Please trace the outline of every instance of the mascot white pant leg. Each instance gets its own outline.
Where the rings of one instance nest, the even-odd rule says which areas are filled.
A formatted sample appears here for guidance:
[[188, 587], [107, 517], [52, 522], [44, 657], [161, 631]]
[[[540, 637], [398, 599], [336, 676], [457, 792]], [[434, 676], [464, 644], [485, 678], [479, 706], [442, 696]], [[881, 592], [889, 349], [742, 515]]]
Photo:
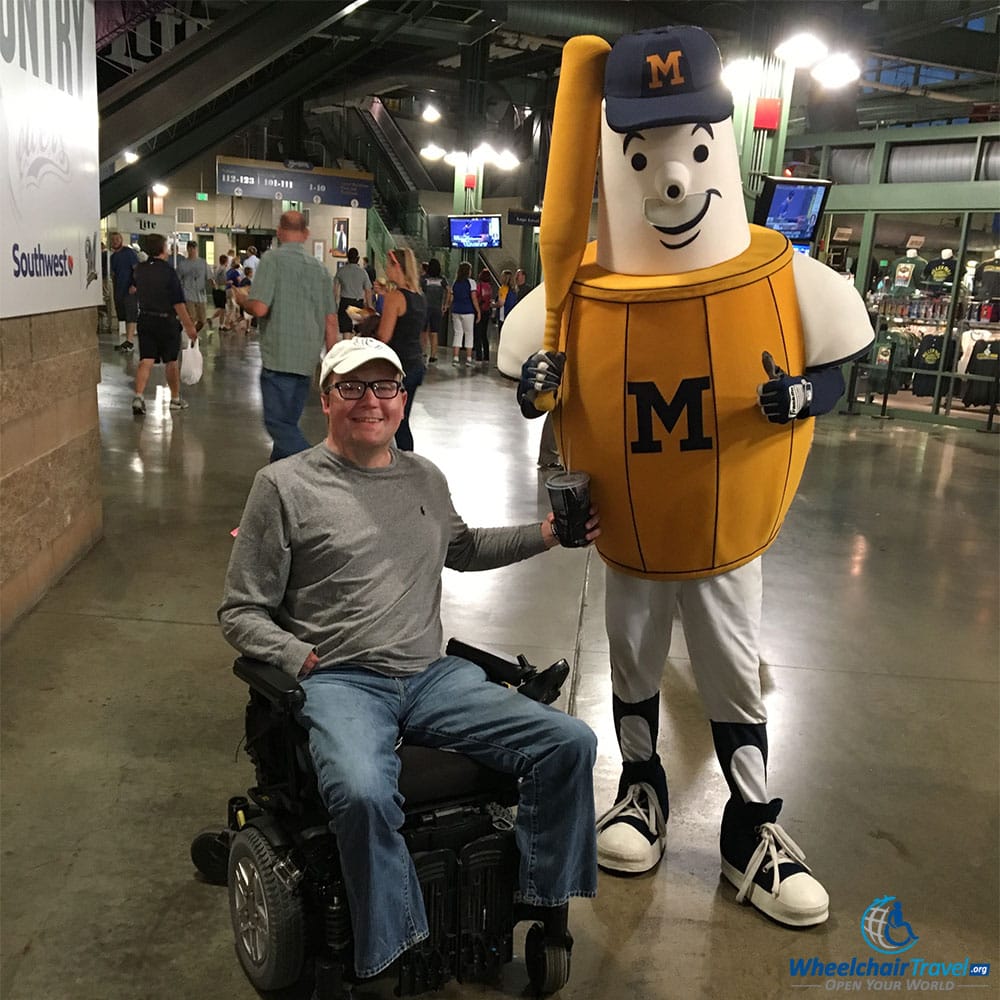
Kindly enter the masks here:
[[[696, 686], [712, 726], [714, 746], [731, 795], [724, 811], [720, 837], [723, 872], [740, 890], [741, 898], [753, 896], [756, 885], [743, 874], [759, 867], [751, 861], [761, 842], [757, 830], [764, 824], [774, 825], [783, 803], [768, 798], [766, 777], [767, 749], [766, 714], [760, 687], [759, 649], [762, 597], [761, 563], [758, 559], [725, 574], [682, 582], [660, 582], [606, 570], [606, 625], [610, 651], [614, 721], [623, 763], [616, 803], [598, 822], [598, 859], [601, 866], [616, 872], [640, 873], [654, 866], [662, 855], [669, 806], [667, 778], [657, 752], [660, 686], [669, 650], [674, 613], [679, 609]], [[826, 918], [829, 898], [799, 858], [799, 864], [782, 864], [783, 882], [778, 894], [758, 893], [757, 905], [783, 922], [807, 925]], [[791, 857], [801, 853], [781, 831]]]

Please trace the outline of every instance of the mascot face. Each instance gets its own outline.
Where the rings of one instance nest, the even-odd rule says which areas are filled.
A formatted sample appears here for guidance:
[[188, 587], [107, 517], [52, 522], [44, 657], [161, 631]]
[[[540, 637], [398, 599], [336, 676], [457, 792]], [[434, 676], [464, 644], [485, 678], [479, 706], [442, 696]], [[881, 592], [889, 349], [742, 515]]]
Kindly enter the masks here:
[[748, 247], [750, 240], [732, 119], [640, 129], [623, 134], [611, 129], [602, 113], [599, 188], [598, 264], [611, 272], [632, 275], [680, 274], [718, 264], [737, 256]]

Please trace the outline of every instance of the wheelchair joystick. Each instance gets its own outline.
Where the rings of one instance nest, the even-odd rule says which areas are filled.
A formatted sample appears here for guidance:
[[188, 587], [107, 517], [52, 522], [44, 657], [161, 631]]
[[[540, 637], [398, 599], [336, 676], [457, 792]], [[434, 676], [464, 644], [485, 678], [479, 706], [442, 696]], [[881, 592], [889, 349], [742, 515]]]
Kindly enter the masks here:
[[546, 704], [551, 704], [559, 696], [562, 686], [569, 674], [569, 664], [565, 659], [561, 659], [540, 673], [535, 672], [517, 688], [520, 693], [533, 700]]

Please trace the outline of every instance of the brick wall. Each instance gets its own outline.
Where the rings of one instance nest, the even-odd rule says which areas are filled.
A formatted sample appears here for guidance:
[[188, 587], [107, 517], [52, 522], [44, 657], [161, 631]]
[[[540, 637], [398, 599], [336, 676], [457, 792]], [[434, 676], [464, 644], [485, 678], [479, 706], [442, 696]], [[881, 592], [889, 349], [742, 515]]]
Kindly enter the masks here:
[[101, 460], [96, 387], [100, 377], [95, 308], [0, 320], [0, 631], [6, 631], [19, 616], [31, 608], [60, 577], [95, 544], [102, 534]]

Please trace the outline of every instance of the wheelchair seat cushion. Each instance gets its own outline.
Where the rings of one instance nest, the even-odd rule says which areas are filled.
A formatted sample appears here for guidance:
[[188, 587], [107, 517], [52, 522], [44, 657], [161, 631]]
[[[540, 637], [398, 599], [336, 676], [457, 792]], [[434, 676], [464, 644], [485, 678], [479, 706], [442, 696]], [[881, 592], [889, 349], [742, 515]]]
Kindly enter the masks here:
[[404, 798], [406, 810], [438, 803], [492, 796], [503, 804], [511, 804], [517, 797], [517, 781], [514, 776], [502, 773], [485, 766], [462, 754], [433, 748], [404, 744], [398, 751], [402, 764], [399, 782], [400, 791]]

